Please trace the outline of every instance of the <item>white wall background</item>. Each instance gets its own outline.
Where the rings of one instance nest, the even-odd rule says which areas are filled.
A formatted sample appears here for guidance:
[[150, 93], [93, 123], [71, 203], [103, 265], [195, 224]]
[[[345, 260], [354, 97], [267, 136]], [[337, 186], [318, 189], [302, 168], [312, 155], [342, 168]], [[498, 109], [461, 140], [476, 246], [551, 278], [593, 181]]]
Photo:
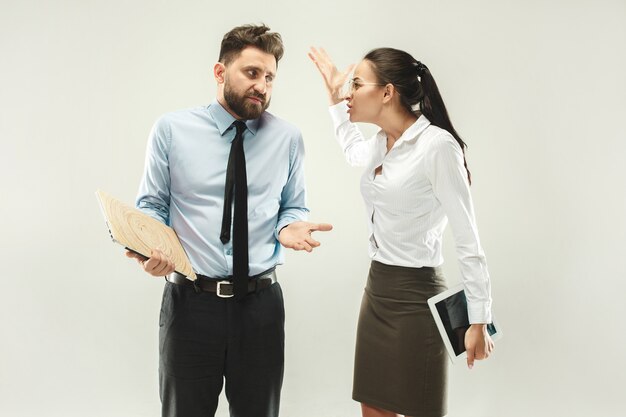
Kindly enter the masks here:
[[[626, 152], [624, 128], [618, 121], [626, 112], [626, 4], [623, 0], [495, 1], [250, 1], [229, 2], [146, 0], [130, 1], [0, 0], [0, 172], [2, 180], [0, 227], [0, 416], [155, 416], [159, 414], [157, 379], [158, 314], [163, 281], [146, 277], [109, 239], [93, 193], [98, 187], [132, 203], [141, 173], [147, 135], [154, 120], [163, 112], [209, 103], [216, 92], [211, 72], [223, 33], [241, 23], [264, 22], [283, 35], [286, 47], [270, 111], [301, 126], [307, 147], [307, 173], [312, 220], [333, 222], [335, 231], [320, 237], [324, 245], [313, 254], [290, 253], [279, 273], [286, 297], [287, 358], [281, 415], [289, 417], [359, 416], [358, 406], [350, 398], [355, 323], [368, 265], [364, 214], [357, 184], [360, 170], [348, 167], [333, 140], [321, 80], [306, 55], [309, 45], [323, 45], [343, 68], [374, 47], [391, 46], [407, 50], [432, 68], [455, 124], [469, 145], [468, 159], [474, 176], [473, 193], [480, 230], [493, 281], [494, 309], [506, 333], [492, 358], [468, 372], [462, 364], [451, 369], [450, 417], [623, 416], [625, 412], [626, 361], [624, 355], [626, 204], [626, 176], [622, 173]], [[445, 271], [451, 284], [459, 280], [452, 241], [447, 239]], [[224, 405], [217, 415], [227, 416]]]

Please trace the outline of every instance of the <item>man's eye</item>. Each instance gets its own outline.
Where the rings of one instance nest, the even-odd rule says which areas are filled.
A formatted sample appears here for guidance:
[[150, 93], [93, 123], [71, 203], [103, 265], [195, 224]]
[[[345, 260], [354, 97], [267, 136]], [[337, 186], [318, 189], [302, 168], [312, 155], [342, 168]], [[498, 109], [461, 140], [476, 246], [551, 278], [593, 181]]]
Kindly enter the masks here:
[[273, 80], [274, 79], [273, 76], [266, 76], [265, 78], [267, 83], [271, 83]]
[[248, 73], [251, 78], [256, 78], [257, 74], [256, 70], [249, 70]]

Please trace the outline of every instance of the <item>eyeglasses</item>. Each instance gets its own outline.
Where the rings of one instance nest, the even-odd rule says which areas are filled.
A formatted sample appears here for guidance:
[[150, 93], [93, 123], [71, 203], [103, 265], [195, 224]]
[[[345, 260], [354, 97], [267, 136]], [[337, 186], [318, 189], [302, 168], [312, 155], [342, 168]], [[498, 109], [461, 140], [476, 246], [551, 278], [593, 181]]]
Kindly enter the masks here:
[[373, 85], [378, 86], [383, 86], [387, 84], [378, 83], [364, 82], [358, 79], [351, 78], [344, 86], [343, 89], [344, 95], [350, 95], [363, 86]]

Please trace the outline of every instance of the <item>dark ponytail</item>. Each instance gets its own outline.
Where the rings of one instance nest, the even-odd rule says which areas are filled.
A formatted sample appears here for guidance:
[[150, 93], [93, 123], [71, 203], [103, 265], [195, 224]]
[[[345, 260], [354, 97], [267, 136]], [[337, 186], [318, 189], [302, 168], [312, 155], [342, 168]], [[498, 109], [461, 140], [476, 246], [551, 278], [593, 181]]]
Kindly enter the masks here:
[[469, 183], [471, 184], [471, 174], [467, 166], [465, 155], [466, 144], [454, 128], [436, 83], [429, 69], [419, 61], [415, 60], [411, 55], [403, 51], [391, 48], [378, 48], [369, 52], [364, 58], [372, 64], [372, 68], [378, 79], [378, 83], [385, 84], [392, 83], [399, 94], [402, 105], [410, 112], [419, 111], [427, 117], [432, 124], [446, 130], [455, 138], [463, 153], [464, 163]]

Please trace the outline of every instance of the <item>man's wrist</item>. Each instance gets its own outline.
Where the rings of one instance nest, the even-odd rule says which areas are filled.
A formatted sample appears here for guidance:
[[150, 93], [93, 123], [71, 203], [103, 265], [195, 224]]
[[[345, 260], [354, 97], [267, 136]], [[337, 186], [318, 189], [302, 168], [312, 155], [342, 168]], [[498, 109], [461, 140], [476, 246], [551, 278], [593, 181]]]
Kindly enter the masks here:
[[278, 230], [277, 235], [278, 236], [280, 236], [280, 233], [292, 223], [289, 223], [284, 225]]

